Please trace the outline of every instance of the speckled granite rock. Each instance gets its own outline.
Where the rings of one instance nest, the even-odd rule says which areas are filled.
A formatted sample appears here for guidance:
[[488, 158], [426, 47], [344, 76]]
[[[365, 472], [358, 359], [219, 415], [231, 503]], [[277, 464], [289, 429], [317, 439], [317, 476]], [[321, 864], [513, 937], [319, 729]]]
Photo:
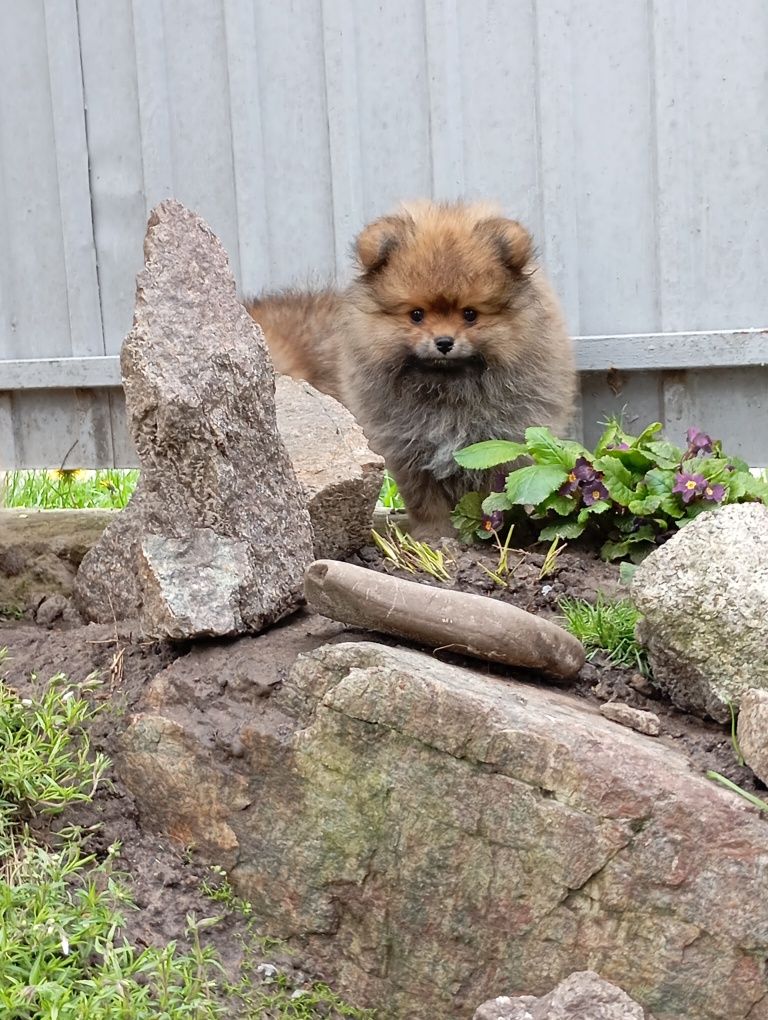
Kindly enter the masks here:
[[603, 980], [591, 970], [573, 973], [548, 994], [539, 998], [528, 995], [516, 997], [500, 996], [484, 1004], [475, 1012], [473, 1020], [645, 1020], [647, 1015], [639, 1004], [635, 1002], [617, 986]]
[[[262, 335], [239, 301], [225, 251], [206, 223], [171, 199], [160, 204], [151, 214], [145, 241], [145, 269], [139, 274], [133, 328], [122, 346], [121, 367], [131, 433], [140, 459], [141, 477], [134, 497], [84, 559], [74, 586], [77, 605], [87, 618], [102, 622], [140, 614], [147, 635], [191, 638], [257, 631], [290, 613], [302, 602], [302, 572], [312, 558], [312, 533], [304, 496], [276, 426], [274, 375]], [[204, 569], [205, 583], [197, 591], [204, 604], [189, 606], [190, 578], [196, 569]], [[190, 553], [186, 571], [177, 568], [180, 547]]]
[[654, 552], [637, 569], [631, 586], [632, 598], [643, 616], [637, 627], [638, 638], [647, 650], [655, 683], [683, 710], [725, 722], [730, 718], [729, 704], [738, 705], [746, 689], [768, 687], [768, 507], [754, 502], [722, 507], [702, 514]]
[[281, 376], [276, 381], [277, 425], [306, 498], [313, 530], [315, 559], [340, 559], [370, 543], [374, 510], [383, 479], [384, 460], [370, 450], [361, 429], [347, 409], [331, 397], [316, 390], [309, 383]]

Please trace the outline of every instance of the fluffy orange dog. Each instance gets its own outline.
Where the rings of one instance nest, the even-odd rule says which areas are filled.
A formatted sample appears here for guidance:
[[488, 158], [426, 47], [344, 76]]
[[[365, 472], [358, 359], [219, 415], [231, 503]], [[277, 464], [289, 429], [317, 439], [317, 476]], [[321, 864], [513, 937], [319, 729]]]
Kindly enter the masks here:
[[519, 223], [502, 217], [495, 208], [478, 204], [411, 204], [366, 226], [355, 242], [359, 275], [345, 292], [323, 291], [313, 294], [290, 292], [247, 301], [248, 310], [263, 328], [277, 371], [304, 379], [343, 402], [358, 419], [373, 449], [384, 457], [399, 486], [417, 534], [452, 534], [449, 512], [462, 495], [486, 480], [457, 466], [452, 454], [459, 448], [488, 438], [521, 439], [526, 426], [543, 424], [560, 430], [570, 417], [576, 382], [572, 350], [556, 297], [535, 260], [530, 235]]

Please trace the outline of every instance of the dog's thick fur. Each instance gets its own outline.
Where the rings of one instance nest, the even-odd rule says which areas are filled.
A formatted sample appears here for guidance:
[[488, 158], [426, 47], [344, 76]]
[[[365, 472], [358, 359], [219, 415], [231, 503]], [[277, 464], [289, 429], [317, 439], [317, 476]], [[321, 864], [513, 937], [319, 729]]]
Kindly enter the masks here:
[[576, 382], [572, 350], [557, 300], [533, 254], [531, 237], [519, 223], [502, 217], [495, 208], [479, 204], [412, 203], [368, 225], [355, 241], [359, 275], [345, 292], [329, 290], [313, 294], [289, 292], [245, 302], [249, 312], [262, 325], [277, 371], [304, 379], [343, 402], [359, 421], [373, 449], [384, 457], [400, 488], [416, 532], [451, 534], [449, 512], [461, 496], [484, 481], [457, 466], [452, 454], [461, 447], [490, 438], [521, 439], [528, 425], [545, 425], [561, 430], [571, 414]]

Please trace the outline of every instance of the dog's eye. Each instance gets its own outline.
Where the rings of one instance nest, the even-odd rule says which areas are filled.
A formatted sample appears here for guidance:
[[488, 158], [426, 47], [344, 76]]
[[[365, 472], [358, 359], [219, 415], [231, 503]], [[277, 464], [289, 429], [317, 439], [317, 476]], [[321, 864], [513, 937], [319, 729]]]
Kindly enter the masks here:
[[424, 311], [419, 308], [415, 308], [410, 313], [410, 319], [415, 323], [421, 323], [424, 318]]
[[465, 320], [470, 323], [476, 321], [477, 317], [477, 311], [471, 308], [467, 308], [463, 310], [463, 316]]

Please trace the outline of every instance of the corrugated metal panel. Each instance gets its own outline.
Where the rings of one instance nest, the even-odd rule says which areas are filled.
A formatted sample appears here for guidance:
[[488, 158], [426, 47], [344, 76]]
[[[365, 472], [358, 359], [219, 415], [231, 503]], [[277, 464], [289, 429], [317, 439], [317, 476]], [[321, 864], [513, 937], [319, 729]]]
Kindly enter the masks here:
[[[228, 248], [240, 286], [248, 291], [347, 275], [350, 239], [362, 224], [403, 197], [492, 197], [532, 228], [576, 333], [607, 335], [586, 341], [583, 419], [589, 435], [596, 419], [627, 404], [631, 415], [682, 422], [686, 413], [756, 458], [768, 434], [761, 392], [766, 372], [737, 366], [766, 361], [762, 336], [728, 342], [710, 332], [768, 325], [768, 120], [768, 85], [762, 57], [768, 47], [768, 7], [763, 0], [710, 0], [705, 4], [636, 0], [368, 0], [29, 0], [0, 7], [0, 359], [114, 356], [130, 324], [147, 210], [171, 194], [206, 217]], [[88, 361], [47, 369], [46, 380], [95, 389], [33, 389], [34, 378], [0, 362], [0, 465], [55, 463], [76, 439], [69, 461], [92, 465], [130, 458], [119, 397], [100, 388], [104, 369]], [[609, 353], [622, 378], [596, 371]]]

